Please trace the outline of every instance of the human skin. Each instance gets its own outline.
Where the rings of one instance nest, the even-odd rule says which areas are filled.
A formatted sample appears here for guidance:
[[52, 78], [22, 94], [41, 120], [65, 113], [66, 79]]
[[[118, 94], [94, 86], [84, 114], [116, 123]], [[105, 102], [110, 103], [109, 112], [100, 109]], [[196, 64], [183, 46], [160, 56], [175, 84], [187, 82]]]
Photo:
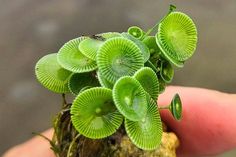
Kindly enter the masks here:
[[[3, 155], [3, 157], [55, 157], [55, 156], [51, 149], [50, 150], [50, 145], [48, 141], [41, 137], [37, 136], [24, 143], [19, 145], [12, 148]], [[51, 128], [43, 133], [43, 135], [49, 138], [51, 138], [53, 135], [53, 131]]]
[[198, 157], [206, 155], [215, 155], [226, 151], [236, 147], [236, 94], [228, 94], [216, 91], [205, 89], [196, 88], [180, 87], [169, 87], [164, 94], [160, 95], [158, 102], [161, 105], [165, 104], [169, 104], [171, 100], [175, 93], [179, 93], [182, 101], [183, 109], [183, 116], [181, 122], [175, 121], [168, 110], [161, 111], [161, 115], [163, 120], [168, 126], [172, 130], [176, 133], [180, 140], [180, 146], [178, 150], [179, 157]]
[[[198, 88], [180, 87], [167, 87], [166, 91], [159, 96], [158, 103], [161, 106], [169, 104], [171, 100], [176, 93], [179, 93], [182, 101], [183, 107], [183, 116], [181, 121], [177, 121], [173, 119], [173, 118], [168, 110], [161, 110], [162, 119], [167, 125], [170, 129], [176, 133], [180, 140], [180, 146], [177, 151], [179, 157], [199, 157], [204, 156], [215, 155], [226, 151], [231, 149], [236, 148], [236, 94], [228, 94], [212, 90]], [[13, 148], [8, 151], [3, 157], [43, 157], [55, 157], [53, 153], [50, 149], [50, 146], [48, 142], [40, 137], [35, 137], [29, 141]], [[50, 138], [52, 137], [52, 130], [49, 130], [44, 133], [44, 135]]]

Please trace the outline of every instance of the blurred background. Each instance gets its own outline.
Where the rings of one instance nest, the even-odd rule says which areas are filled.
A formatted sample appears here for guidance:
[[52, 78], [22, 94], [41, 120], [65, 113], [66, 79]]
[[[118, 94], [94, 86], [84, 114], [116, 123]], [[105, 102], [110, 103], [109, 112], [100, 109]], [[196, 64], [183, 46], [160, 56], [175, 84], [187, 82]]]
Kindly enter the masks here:
[[[53, 118], [59, 109], [61, 104], [60, 96], [46, 90], [36, 81], [34, 74], [34, 68], [35, 64], [39, 58], [49, 53], [56, 52], [67, 41], [82, 35], [112, 31], [125, 32], [130, 25], [137, 25], [141, 27], [145, 30], [153, 26], [167, 12], [169, 3], [175, 4], [179, 10], [184, 12], [191, 16], [197, 25], [199, 34], [199, 42], [197, 51], [193, 57], [186, 63], [184, 68], [177, 70], [173, 84], [177, 85], [192, 86], [214, 89], [231, 93], [236, 93], [236, 22], [235, 18], [236, 14], [236, 0], [213, 0], [215, 1], [197, 0], [193, 1], [185, 0], [178, 1], [162, 0], [112, 0], [49, 0], [20, 0], [14, 1], [4, 0], [0, 0], [0, 99], [0, 155], [8, 148], [24, 141], [32, 136], [31, 132], [40, 132], [50, 127]], [[236, 156], [236, 150], [217, 157], [231, 157]]]

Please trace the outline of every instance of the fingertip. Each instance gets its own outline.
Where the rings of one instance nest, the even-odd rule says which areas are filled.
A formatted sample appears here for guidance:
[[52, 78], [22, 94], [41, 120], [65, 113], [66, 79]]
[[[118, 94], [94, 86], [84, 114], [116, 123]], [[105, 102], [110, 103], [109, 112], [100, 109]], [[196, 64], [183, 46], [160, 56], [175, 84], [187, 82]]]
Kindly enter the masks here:
[[170, 129], [174, 131], [180, 139], [180, 147], [178, 150], [178, 154], [185, 154], [189, 156], [200, 155], [209, 155], [219, 153], [223, 151], [231, 149], [236, 146], [236, 139], [231, 137], [236, 137], [236, 132], [234, 131], [236, 128], [236, 123], [232, 124], [232, 122], [236, 120], [236, 114], [235, 116], [236, 108], [236, 99], [235, 95], [224, 93], [218, 91], [198, 88], [184, 87], [172, 87], [167, 87], [166, 91], [160, 96], [158, 102], [160, 106], [167, 105], [170, 103], [175, 93], [179, 93], [181, 98], [183, 107], [182, 120], [179, 122], [174, 120], [172, 116], [169, 111], [160, 111], [162, 119]]

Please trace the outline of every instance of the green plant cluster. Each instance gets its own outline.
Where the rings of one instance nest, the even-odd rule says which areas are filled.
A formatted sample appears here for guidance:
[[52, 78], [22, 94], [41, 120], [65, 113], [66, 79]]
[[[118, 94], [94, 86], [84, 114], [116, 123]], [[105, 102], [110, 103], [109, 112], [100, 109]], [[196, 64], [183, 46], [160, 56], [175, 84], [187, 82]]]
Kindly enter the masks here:
[[174, 74], [173, 64], [177, 67], [183, 67], [185, 61], [191, 57], [195, 50], [197, 42], [197, 32], [196, 27], [191, 18], [185, 14], [181, 12], [174, 11], [175, 7], [171, 6], [167, 15], [158, 23], [152, 28], [146, 32], [136, 26], [130, 27], [126, 33], [111, 32], [88, 36], [83, 36], [70, 40], [61, 47], [58, 53], [49, 54], [41, 58], [37, 63], [35, 69], [37, 79], [43, 86], [52, 91], [58, 93], [72, 93], [76, 96], [70, 109], [72, 123], [79, 134], [92, 139], [100, 139], [114, 134], [123, 123], [127, 134], [135, 145], [140, 148], [146, 150], [152, 150], [157, 148], [160, 144], [162, 136], [162, 124], [159, 112], [159, 108], [166, 108], [170, 110], [176, 120], [180, 120], [182, 116], [182, 104], [179, 96], [177, 93], [172, 100], [170, 105], [166, 107], [158, 107], [157, 101], [158, 97], [164, 90], [167, 84], [172, 81]]

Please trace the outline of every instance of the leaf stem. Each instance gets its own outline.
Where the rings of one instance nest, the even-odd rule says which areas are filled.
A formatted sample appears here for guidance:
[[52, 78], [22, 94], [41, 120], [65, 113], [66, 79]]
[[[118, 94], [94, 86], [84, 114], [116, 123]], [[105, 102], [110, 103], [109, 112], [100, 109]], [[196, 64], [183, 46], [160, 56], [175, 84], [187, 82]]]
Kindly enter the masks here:
[[71, 155], [71, 151], [73, 146], [76, 141], [80, 136], [80, 134], [77, 134], [76, 136], [72, 141], [70, 145], [67, 153], [67, 157], [70, 157]]
[[161, 109], [169, 109], [169, 105], [167, 106], [161, 106], [157, 108]]
[[65, 98], [65, 93], [63, 93], [62, 96], [62, 100], [63, 106], [67, 104], [66, 97]]
[[157, 73], [161, 70], [160, 69], [155, 67], [151, 62], [151, 61], [148, 60], [146, 63], [147, 65], [155, 71], [155, 73]]
[[41, 134], [36, 132], [32, 132], [33, 135], [39, 136], [43, 138], [49, 142], [51, 142], [51, 140], [45, 136]]
[[66, 109], [64, 109], [60, 111], [61, 114], [65, 114], [63, 113], [70, 111], [70, 108]]
[[172, 12], [176, 9], [176, 6], [175, 6], [171, 4], [169, 7], [169, 10], [167, 14], [158, 22], [150, 29], [146, 32], [142, 38], [142, 39], [146, 39], [144, 38], [146, 37], [151, 33], [157, 29], [159, 24]]

